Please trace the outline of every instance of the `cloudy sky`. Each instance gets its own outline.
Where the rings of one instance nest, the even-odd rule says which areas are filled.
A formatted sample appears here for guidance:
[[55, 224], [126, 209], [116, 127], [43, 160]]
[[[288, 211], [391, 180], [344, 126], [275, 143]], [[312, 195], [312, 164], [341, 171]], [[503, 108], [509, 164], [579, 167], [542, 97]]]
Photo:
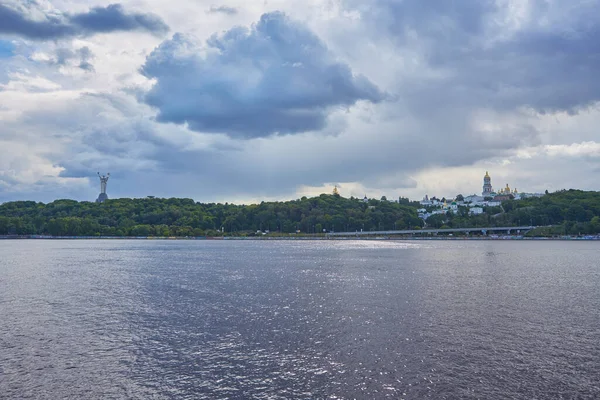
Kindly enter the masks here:
[[489, 169], [495, 188], [506, 185], [530, 192], [568, 188], [600, 190], [600, 0], [225, 0], [110, 0], [0, 0], [0, 201], [19, 200], [51, 201], [59, 197], [93, 201], [100, 190], [96, 172], [110, 172], [109, 197], [189, 197], [200, 201], [245, 202], [294, 198], [328, 192], [337, 184], [343, 196], [398, 197], [446, 196], [481, 192], [483, 174]]

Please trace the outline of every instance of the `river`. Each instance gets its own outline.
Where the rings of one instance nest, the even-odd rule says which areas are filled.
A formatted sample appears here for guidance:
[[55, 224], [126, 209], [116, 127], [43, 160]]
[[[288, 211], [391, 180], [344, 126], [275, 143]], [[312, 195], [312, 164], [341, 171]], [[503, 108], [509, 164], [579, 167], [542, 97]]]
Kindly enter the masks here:
[[130, 399], [308, 399], [461, 398], [506, 399], [600, 398], [600, 242], [522, 241], [166, 241], [104, 240], [0, 240], [0, 398], [29, 399]]

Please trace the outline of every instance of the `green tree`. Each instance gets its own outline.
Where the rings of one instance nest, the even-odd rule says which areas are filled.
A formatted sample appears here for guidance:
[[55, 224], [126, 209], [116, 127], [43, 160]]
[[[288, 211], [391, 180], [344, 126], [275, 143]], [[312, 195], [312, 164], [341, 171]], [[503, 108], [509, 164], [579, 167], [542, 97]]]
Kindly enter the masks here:
[[[217, 235], [221, 227], [225, 227], [227, 235], [247, 235], [260, 229], [289, 234], [300, 228], [303, 232], [319, 232], [323, 229], [341, 231], [392, 229], [409, 229], [423, 226], [423, 222], [418, 216], [416, 211], [420, 205], [407, 199], [398, 203], [372, 199], [365, 203], [359, 199], [324, 194], [317, 197], [281, 202], [266, 202], [250, 205], [241, 205], [214, 203], [198, 203], [190, 199], [113, 199], [101, 204], [68, 200], [58, 200], [47, 204], [24, 201], [0, 204], [0, 235], [22, 235], [33, 234], [91, 236], [97, 235], [182, 236]], [[487, 208], [484, 215], [473, 216], [467, 215], [468, 209], [460, 207], [457, 214], [431, 216], [427, 221], [427, 227], [438, 228], [444, 225], [460, 227], [516, 226], [526, 224], [555, 226], [542, 231], [548, 235], [571, 233], [581, 234], [596, 233], [600, 230], [600, 193], [571, 190], [563, 190], [540, 197], [507, 201], [497, 208]]]

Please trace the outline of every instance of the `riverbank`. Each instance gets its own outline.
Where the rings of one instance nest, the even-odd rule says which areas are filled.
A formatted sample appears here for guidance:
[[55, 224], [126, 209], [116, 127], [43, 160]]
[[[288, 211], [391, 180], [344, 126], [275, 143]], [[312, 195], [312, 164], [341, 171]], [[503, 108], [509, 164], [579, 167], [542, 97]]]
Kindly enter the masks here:
[[0, 240], [110, 240], [255, 240], [259, 241], [300, 240], [366, 240], [370, 241], [375, 240], [394, 240], [409, 241], [446, 240], [462, 241], [469, 240], [578, 240], [600, 240], [600, 236], [571, 236], [549, 237], [530, 237], [515, 235], [466, 236], [376, 236], [372, 237], [358, 236], [291, 236], [287, 237], [283, 236], [268, 236], [244, 237], [234, 236], [212, 237], [203, 236], [199, 237], [166, 237], [144, 236], [58, 236], [36, 235], [0, 235]]

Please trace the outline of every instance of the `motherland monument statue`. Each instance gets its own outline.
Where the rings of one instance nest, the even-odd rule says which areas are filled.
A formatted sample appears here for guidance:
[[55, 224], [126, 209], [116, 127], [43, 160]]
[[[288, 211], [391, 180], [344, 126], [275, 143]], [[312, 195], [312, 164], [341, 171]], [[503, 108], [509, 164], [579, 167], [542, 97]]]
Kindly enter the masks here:
[[109, 199], [106, 193], [107, 182], [110, 176], [110, 173], [107, 173], [107, 175], [101, 175], [98, 171], [98, 175], [100, 179], [101, 185], [101, 191], [97, 199], [96, 200], [97, 203], [101, 203]]

